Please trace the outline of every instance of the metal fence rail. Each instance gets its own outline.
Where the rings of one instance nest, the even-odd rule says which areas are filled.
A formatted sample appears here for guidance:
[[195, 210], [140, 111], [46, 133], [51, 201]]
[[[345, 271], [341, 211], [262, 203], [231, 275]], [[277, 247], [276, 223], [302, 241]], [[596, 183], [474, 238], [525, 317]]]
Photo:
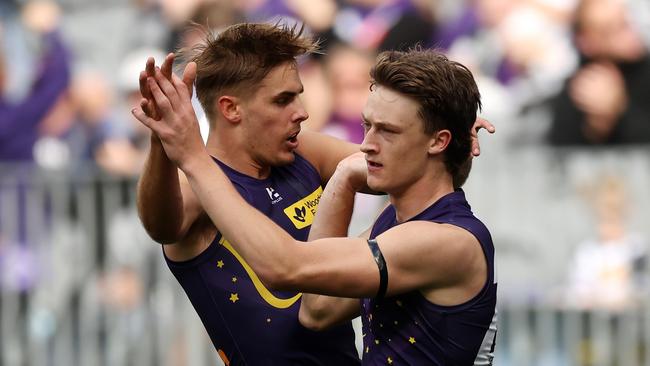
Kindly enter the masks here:
[[500, 334], [498, 346], [497, 365], [546, 365], [562, 366], [567, 365], [621, 366], [650, 365], [650, 330], [649, 313], [647, 308], [629, 309], [623, 312], [591, 311], [583, 311], [566, 309], [531, 307], [515, 307], [502, 310], [500, 314]]
[[[141, 227], [135, 208], [135, 179], [113, 179], [85, 166], [62, 172], [43, 171], [23, 166], [0, 166], [0, 366], [26, 366], [219, 365], [220, 361], [188, 300], [164, 263], [159, 245], [152, 242]], [[515, 152], [506, 151], [492, 158], [485, 152], [472, 174], [466, 190], [475, 211], [486, 221], [494, 236], [499, 267], [500, 325], [497, 343], [495, 364], [505, 366], [607, 366], [650, 365], [650, 313], [646, 294], [641, 294], [642, 303], [637, 307], [619, 312], [572, 310], [549, 306], [538, 289], [547, 289], [560, 267], [565, 267], [575, 238], [589, 234], [589, 223], [576, 220], [583, 210], [572, 190], [578, 178], [611, 166], [629, 183], [637, 207], [633, 218], [636, 226], [647, 235], [650, 206], [650, 155], [647, 150], [624, 151], [602, 154], [589, 153], [560, 158], [555, 154], [533, 149]]]
[[140, 226], [134, 206], [134, 181], [113, 179], [99, 174], [81, 176], [32, 170], [24, 167], [7, 167], [2, 170], [0, 187], [0, 365], [216, 365], [217, 357], [194, 311], [164, 263], [159, 245], [152, 242]]

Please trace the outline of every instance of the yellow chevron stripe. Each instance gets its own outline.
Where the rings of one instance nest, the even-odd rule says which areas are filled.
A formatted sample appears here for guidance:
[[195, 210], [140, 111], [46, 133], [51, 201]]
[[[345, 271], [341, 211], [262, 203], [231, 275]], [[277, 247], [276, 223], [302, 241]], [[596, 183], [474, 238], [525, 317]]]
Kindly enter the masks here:
[[250, 266], [244, 259], [224, 237], [222, 237], [219, 242], [223, 246], [232, 253], [235, 258], [239, 261], [251, 279], [256, 289], [262, 298], [270, 305], [276, 308], [283, 309], [290, 307], [302, 296], [302, 292], [288, 299], [282, 299], [277, 297], [267, 289]]

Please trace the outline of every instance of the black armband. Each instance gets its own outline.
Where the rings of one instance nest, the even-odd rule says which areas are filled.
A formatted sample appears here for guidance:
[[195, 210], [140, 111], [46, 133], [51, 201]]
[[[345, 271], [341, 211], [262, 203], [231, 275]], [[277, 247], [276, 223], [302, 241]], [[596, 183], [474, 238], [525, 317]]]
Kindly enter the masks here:
[[380, 279], [379, 286], [375, 299], [380, 300], [383, 298], [386, 293], [388, 280], [388, 273], [386, 264], [385, 260], [376, 240], [374, 239], [369, 239], [367, 242], [379, 270]]

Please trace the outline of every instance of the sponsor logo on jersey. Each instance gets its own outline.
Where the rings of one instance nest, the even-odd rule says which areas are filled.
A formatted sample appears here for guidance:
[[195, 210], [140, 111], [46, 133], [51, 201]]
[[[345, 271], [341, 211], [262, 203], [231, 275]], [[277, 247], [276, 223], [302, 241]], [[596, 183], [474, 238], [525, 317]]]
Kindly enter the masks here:
[[315, 191], [291, 205], [285, 208], [284, 211], [287, 216], [297, 229], [302, 229], [312, 224], [319, 202], [321, 196], [323, 191], [322, 187], [319, 186]]

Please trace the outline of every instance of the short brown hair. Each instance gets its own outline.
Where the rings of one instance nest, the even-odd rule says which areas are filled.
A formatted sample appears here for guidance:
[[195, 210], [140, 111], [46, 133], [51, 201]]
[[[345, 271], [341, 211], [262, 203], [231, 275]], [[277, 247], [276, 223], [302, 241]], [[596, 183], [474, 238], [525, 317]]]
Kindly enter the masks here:
[[445, 152], [445, 164], [455, 181], [459, 180], [458, 174], [469, 174], [463, 171], [471, 152], [471, 129], [476, 119], [477, 111], [481, 108], [480, 93], [471, 72], [462, 64], [450, 60], [438, 51], [417, 47], [405, 52], [395, 51], [387, 51], [380, 54], [375, 65], [370, 72], [372, 80], [371, 88], [377, 85], [386, 87], [416, 100], [420, 106], [418, 113], [422, 120], [425, 134], [430, 134], [447, 128], [451, 133], [451, 140]]
[[317, 51], [317, 42], [303, 35], [303, 27], [261, 23], [241, 23], [229, 27], [215, 35], [210, 32], [206, 32], [206, 41], [192, 50], [193, 56], [184, 58], [197, 63], [197, 76], [195, 84], [197, 96], [207, 115], [211, 119], [215, 116], [211, 106], [215, 99], [226, 91], [234, 93], [255, 89], [255, 85], [263, 80], [272, 69], [283, 63], [295, 61], [296, 57]]

